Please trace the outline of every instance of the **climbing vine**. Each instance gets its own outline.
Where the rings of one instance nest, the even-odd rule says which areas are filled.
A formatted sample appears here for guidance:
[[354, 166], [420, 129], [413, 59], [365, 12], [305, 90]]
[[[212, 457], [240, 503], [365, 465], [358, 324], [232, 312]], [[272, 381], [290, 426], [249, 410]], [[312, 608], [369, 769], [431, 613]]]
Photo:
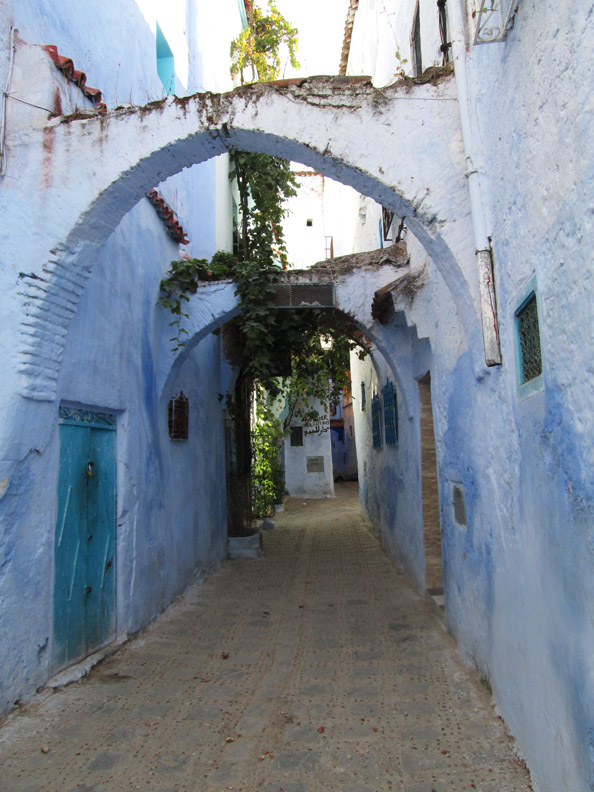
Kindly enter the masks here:
[[205, 259], [184, 259], [172, 262], [169, 271], [160, 284], [160, 294], [158, 303], [170, 310], [174, 318], [169, 324], [174, 334], [169, 340], [172, 344], [172, 351], [177, 351], [185, 345], [184, 337], [188, 334], [183, 325], [183, 318], [189, 318], [188, 313], [184, 311], [184, 304], [190, 301], [190, 295], [196, 293], [199, 281], [219, 280], [233, 277], [233, 268], [236, 263], [235, 257], [231, 254], [221, 251], [215, 254], [210, 262]]
[[234, 150], [232, 154], [232, 167], [229, 178], [236, 180], [240, 204], [240, 227], [236, 228], [239, 239], [238, 246], [240, 257], [245, 261], [251, 260], [260, 262], [266, 266], [276, 261], [286, 268], [287, 262], [287, 254], [282, 226], [286, 213], [286, 200], [297, 194], [297, 181], [288, 161], [280, 158], [264, 154]]
[[[276, 284], [288, 263], [282, 224], [286, 215], [286, 200], [297, 193], [297, 181], [287, 161], [270, 155], [235, 150], [231, 152], [232, 167], [229, 178], [236, 180], [239, 200], [236, 255], [218, 251], [210, 262], [203, 258], [174, 261], [162, 282], [159, 302], [173, 313], [171, 342], [175, 352], [184, 346], [187, 333], [183, 323], [188, 316], [185, 306], [201, 281], [233, 279], [240, 300], [241, 314], [224, 327], [223, 337], [227, 359], [242, 369], [244, 382], [251, 383], [255, 416], [252, 433], [252, 511], [259, 516], [269, 513], [272, 505], [283, 498], [284, 483], [280, 452], [283, 436], [295, 416], [305, 423], [318, 421], [317, 402], [326, 411], [330, 403], [337, 403], [344, 386], [348, 384], [349, 352], [360, 343], [357, 329], [349, 318], [330, 309], [282, 309], [275, 304]], [[231, 73], [244, 83], [244, 70], [251, 69], [252, 82], [276, 79], [280, 72], [280, 46], [287, 46], [292, 65], [296, 67], [297, 30], [289, 25], [271, 1], [267, 14], [252, 6], [248, 27], [231, 45]], [[279, 403], [286, 403], [285, 421], [278, 419]], [[227, 399], [233, 416], [233, 400]], [[238, 424], [245, 416], [234, 415]]]
[[272, 513], [274, 505], [280, 503], [286, 493], [281, 451], [284, 432], [282, 423], [275, 411], [273, 400], [260, 386], [256, 386], [255, 413], [255, 419], [252, 432], [252, 453], [253, 457], [252, 474], [253, 478], [252, 495], [252, 509], [255, 516], [262, 517]]
[[317, 415], [307, 403], [317, 398], [326, 409], [328, 404], [336, 402], [348, 380], [349, 352], [357, 347], [364, 354], [357, 328], [347, 316], [328, 309], [281, 309], [275, 304], [276, 285], [282, 272], [281, 265], [272, 258], [246, 261], [222, 251], [215, 254], [210, 262], [204, 259], [191, 259], [172, 262], [170, 269], [161, 283], [160, 304], [171, 311], [174, 317], [171, 323], [178, 331], [171, 339], [173, 352], [185, 345], [183, 319], [189, 317], [183, 306], [197, 290], [199, 282], [227, 279], [235, 281], [242, 313], [226, 327], [229, 355], [235, 365], [240, 366], [251, 381], [257, 383], [273, 397], [283, 394], [287, 396], [291, 413], [304, 419]]
[[267, 13], [253, 3], [249, 14], [248, 25], [237, 38], [232, 41], [230, 52], [232, 77], [240, 76], [241, 85], [245, 82], [244, 71], [249, 69], [251, 73], [251, 82], [276, 80], [279, 76], [281, 68], [281, 45], [286, 47], [291, 65], [295, 68], [300, 68], [296, 55], [298, 30], [290, 25], [280, 13], [273, 2], [269, 2]]

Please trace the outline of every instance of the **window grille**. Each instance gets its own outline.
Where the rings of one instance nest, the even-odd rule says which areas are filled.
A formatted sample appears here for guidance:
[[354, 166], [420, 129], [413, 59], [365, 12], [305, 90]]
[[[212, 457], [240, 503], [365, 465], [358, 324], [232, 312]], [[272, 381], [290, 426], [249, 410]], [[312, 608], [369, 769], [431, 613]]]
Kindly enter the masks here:
[[413, 23], [411, 37], [411, 48], [413, 72], [413, 76], [420, 76], [422, 73], [422, 55], [420, 29], [420, 14], [419, 3], [417, 3]]
[[334, 287], [334, 283], [299, 283], [297, 284], [280, 284], [275, 287], [275, 303], [278, 308], [315, 308], [334, 307], [335, 303]]
[[461, 484], [452, 484], [452, 502], [454, 509], [454, 518], [459, 525], [466, 525], [466, 514], [464, 494]]
[[503, 41], [506, 37], [509, 30], [513, 27], [514, 19], [518, 6], [517, 0], [482, 0], [479, 4], [477, 23], [474, 40], [474, 44], [497, 42]]
[[396, 391], [393, 383], [388, 380], [382, 391], [383, 399], [384, 417], [385, 439], [386, 444], [395, 445], [398, 441], [398, 427], [397, 408]]
[[187, 440], [189, 432], [189, 402], [187, 397], [180, 391], [179, 395], [169, 400], [168, 407], [168, 425], [169, 435], [171, 439], [182, 440]]
[[116, 429], [116, 416], [111, 413], [106, 413], [59, 405], [59, 424], [84, 425], [99, 428], [114, 430]]
[[520, 381], [521, 385], [535, 379], [543, 373], [537, 304], [535, 291], [531, 293], [516, 312], [516, 323], [519, 345]]
[[291, 428], [290, 439], [290, 446], [294, 447], [298, 447], [303, 446], [303, 426], [296, 426]]
[[373, 448], [377, 449], [382, 446], [381, 410], [380, 398], [377, 394], [372, 397], [372, 432]]
[[361, 411], [365, 411], [366, 407], [366, 392], [365, 383], [363, 380], [361, 383]]
[[382, 207], [382, 219], [383, 237], [384, 241], [391, 241], [389, 235], [393, 220], [394, 216], [394, 212], [390, 210], [385, 207]]
[[448, 32], [446, 8], [446, 4], [447, 0], [437, 0], [439, 20], [439, 27], [441, 43], [440, 47], [443, 57], [443, 65], [446, 65], [450, 60], [450, 56], [451, 42], [448, 42]]

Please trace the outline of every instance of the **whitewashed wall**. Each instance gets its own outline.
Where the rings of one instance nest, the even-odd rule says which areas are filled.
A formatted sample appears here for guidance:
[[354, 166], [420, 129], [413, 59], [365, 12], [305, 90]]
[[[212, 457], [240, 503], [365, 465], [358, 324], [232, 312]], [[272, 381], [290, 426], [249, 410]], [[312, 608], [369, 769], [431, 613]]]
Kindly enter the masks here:
[[[594, 415], [591, 400], [592, 301], [590, 297], [594, 163], [587, 142], [592, 138], [593, 34], [589, 4], [520, 1], [513, 29], [503, 43], [472, 46], [478, 3], [447, 0], [451, 20], [466, 18], [455, 65], [459, 84], [469, 92], [461, 110], [473, 131], [471, 166], [479, 168], [482, 180], [481, 217], [493, 244], [503, 363], [482, 376], [473, 375], [452, 307], [430, 262], [426, 287], [404, 311], [406, 329], [399, 314], [386, 330], [404, 384], [431, 370], [442, 517], [446, 618], [464, 657], [491, 682], [496, 702], [532, 771], [535, 788], [549, 791], [594, 789], [594, 686], [593, 571], [594, 484], [590, 457]], [[364, 506], [392, 552], [420, 587], [424, 586], [420, 511], [411, 503], [402, 513], [384, 485], [386, 478], [403, 474], [402, 464], [362, 449], [359, 466], [373, 472], [362, 489]], [[349, 71], [373, 73], [376, 84], [383, 84], [403, 66], [394, 55], [395, 40], [408, 63], [402, 67], [410, 73], [410, 33], [415, 3], [376, 3], [362, 3], [363, 13], [356, 21]], [[529, 285], [536, 285], [544, 371], [543, 384], [526, 397], [518, 388], [516, 312]], [[420, 1], [424, 66], [437, 62], [436, 8]], [[451, 502], [453, 483], [463, 484], [468, 525], [456, 523]], [[393, 33], [386, 35], [386, 10], [393, 23]], [[412, 466], [418, 464], [411, 436]], [[358, 436], [365, 436], [359, 415]], [[419, 421], [414, 408], [408, 420]]]
[[285, 468], [285, 483], [288, 493], [294, 497], [313, 498], [330, 497], [334, 495], [332, 455], [329, 418], [321, 403], [316, 401], [313, 405], [314, 409], [318, 410], [319, 418], [318, 422], [305, 424], [296, 417], [291, 422], [291, 427], [302, 426], [303, 446], [291, 446], [290, 434], [285, 436], [284, 456]]
[[[0, 600], [0, 710], [6, 711], [15, 700], [30, 696], [52, 674], [53, 543], [56, 518], [59, 450], [58, 406], [63, 403], [117, 414], [117, 464], [116, 632], [121, 638], [142, 628], [171, 602], [194, 577], [224, 558], [226, 547], [223, 411], [218, 397], [222, 378], [220, 341], [204, 329], [213, 316], [196, 314], [187, 324], [197, 332], [175, 364], [169, 341], [171, 314], [156, 305], [160, 281], [172, 261], [184, 251], [210, 257], [218, 245], [231, 245], [230, 231], [216, 235], [214, 161], [177, 175], [161, 184], [158, 170], [153, 183], [177, 213], [192, 243], [183, 249], [171, 239], [152, 205], [144, 198], [120, 219], [113, 233], [98, 239], [94, 269], [83, 287], [76, 277], [69, 281], [71, 295], [81, 294], [77, 313], [68, 301], [55, 303], [47, 313], [53, 328], [52, 338], [64, 338], [54, 401], [34, 401], [17, 397], [13, 389], [19, 378], [12, 353], [5, 358], [6, 372], [2, 387], [3, 416], [0, 428]], [[6, 32], [14, 22], [18, 29], [17, 52], [10, 90], [19, 99], [50, 109], [59, 94], [64, 112], [90, 108], [90, 102], [62, 76], [39, 45], [53, 44], [87, 74], [87, 83], [102, 90], [108, 106], [162, 95], [155, 62], [154, 16], [148, 21], [134, 2], [53, 4], [24, 0], [12, 8], [2, 3], [2, 46], [8, 46]], [[0, 198], [31, 223], [20, 230], [3, 223], [1, 256], [4, 293], [1, 328], [3, 347], [13, 349], [18, 334], [14, 298], [22, 300], [19, 272], [32, 272], [39, 263], [35, 236], [51, 214], [77, 195], [59, 198], [54, 206], [42, 197], [48, 173], [17, 161], [14, 143], [26, 129], [46, 123], [48, 112], [12, 100], [8, 109], [8, 171], [0, 186]], [[161, 21], [178, 63], [187, 67], [177, 80], [178, 89], [196, 90], [203, 85], [201, 58], [215, 57], [221, 63], [220, 49], [214, 40], [211, 52], [197, 52], [192, 19], [185, 19], [185, 5], [176, 4]], [[190, 398], [190, 441], [172, 442], [167, 432], [167, 401], [182, 389]], [[223, 318], [234, 313], [237, 299], [218, 286], [218, 315]], [[21, 165], [29, 174], [40, 202], [34, 208], [30, 190], [20, 184]], [[51, 176], [59, 183], [76, 163], [72, 160]], [[217, 37], [235, 35], [235, 26], [218, 25]], [[219, 85], [230, 85], [228, 71], [219, 77]], [[72, 317], [69, 333], [64, 330], [64, 316]], [[7, 50], [3, 49], [1, 60], [4, 78]], [[220, 183], [229, 191], [223, 167]], [[31, 320], [30, 334], [41, 333]], [[101, 151], [95, 150], [94, 161], [101, 162]], [[231, 7], [240, 23], [236, 2]], [[46, 147], [46, 165], [52, 149]]]

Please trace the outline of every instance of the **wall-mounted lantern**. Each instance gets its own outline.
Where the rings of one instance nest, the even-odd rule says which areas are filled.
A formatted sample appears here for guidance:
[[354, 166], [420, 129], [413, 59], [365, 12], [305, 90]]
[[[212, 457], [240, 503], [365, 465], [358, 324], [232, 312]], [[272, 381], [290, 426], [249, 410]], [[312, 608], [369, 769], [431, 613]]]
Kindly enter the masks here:
[[499, 42], [504, 40], [508, 32], [513, 26], [514, 17], [518, 6], [518, 0], [479, 0], [480, 7], [477, 13], [477, 25], [475, 33], [474, 44]]
[[180, 391], [179, 395], [169, 400], [168, 407], [168, 426], [170, 439], [183, 440], [188, 440], [189, 414], [189, 402], [187, 397]]

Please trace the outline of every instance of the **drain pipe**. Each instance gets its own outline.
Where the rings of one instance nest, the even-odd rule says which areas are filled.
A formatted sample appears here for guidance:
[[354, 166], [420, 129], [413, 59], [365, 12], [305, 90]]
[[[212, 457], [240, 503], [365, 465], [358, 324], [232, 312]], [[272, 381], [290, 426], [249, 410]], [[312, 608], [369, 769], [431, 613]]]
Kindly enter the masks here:
[[478, 131], [469, 95], [466, 65], [466, 21], [463, 8], [460, 0], [451, 0], [448, 6], [454, 65], [466, 166], [466, 170], [476, 251], [485, 362], [488, 367], [501, 364], [501, 356], [498, 319], [493, 274], [493, 258], [487, 226], [486, 212], [484, 201], [486, 194], [481, 171], [482, 161]]
[[15, 46], [15, 38], [16, 28], [12, 25], [10, 31], [10, 45], [8, 70], [5, 88], [0, 99], [0, 178], [4, 177], [7, 169], [6, 138], [6, 130], [7, 100], [10, 95], [10, 89], [14, 64]]

